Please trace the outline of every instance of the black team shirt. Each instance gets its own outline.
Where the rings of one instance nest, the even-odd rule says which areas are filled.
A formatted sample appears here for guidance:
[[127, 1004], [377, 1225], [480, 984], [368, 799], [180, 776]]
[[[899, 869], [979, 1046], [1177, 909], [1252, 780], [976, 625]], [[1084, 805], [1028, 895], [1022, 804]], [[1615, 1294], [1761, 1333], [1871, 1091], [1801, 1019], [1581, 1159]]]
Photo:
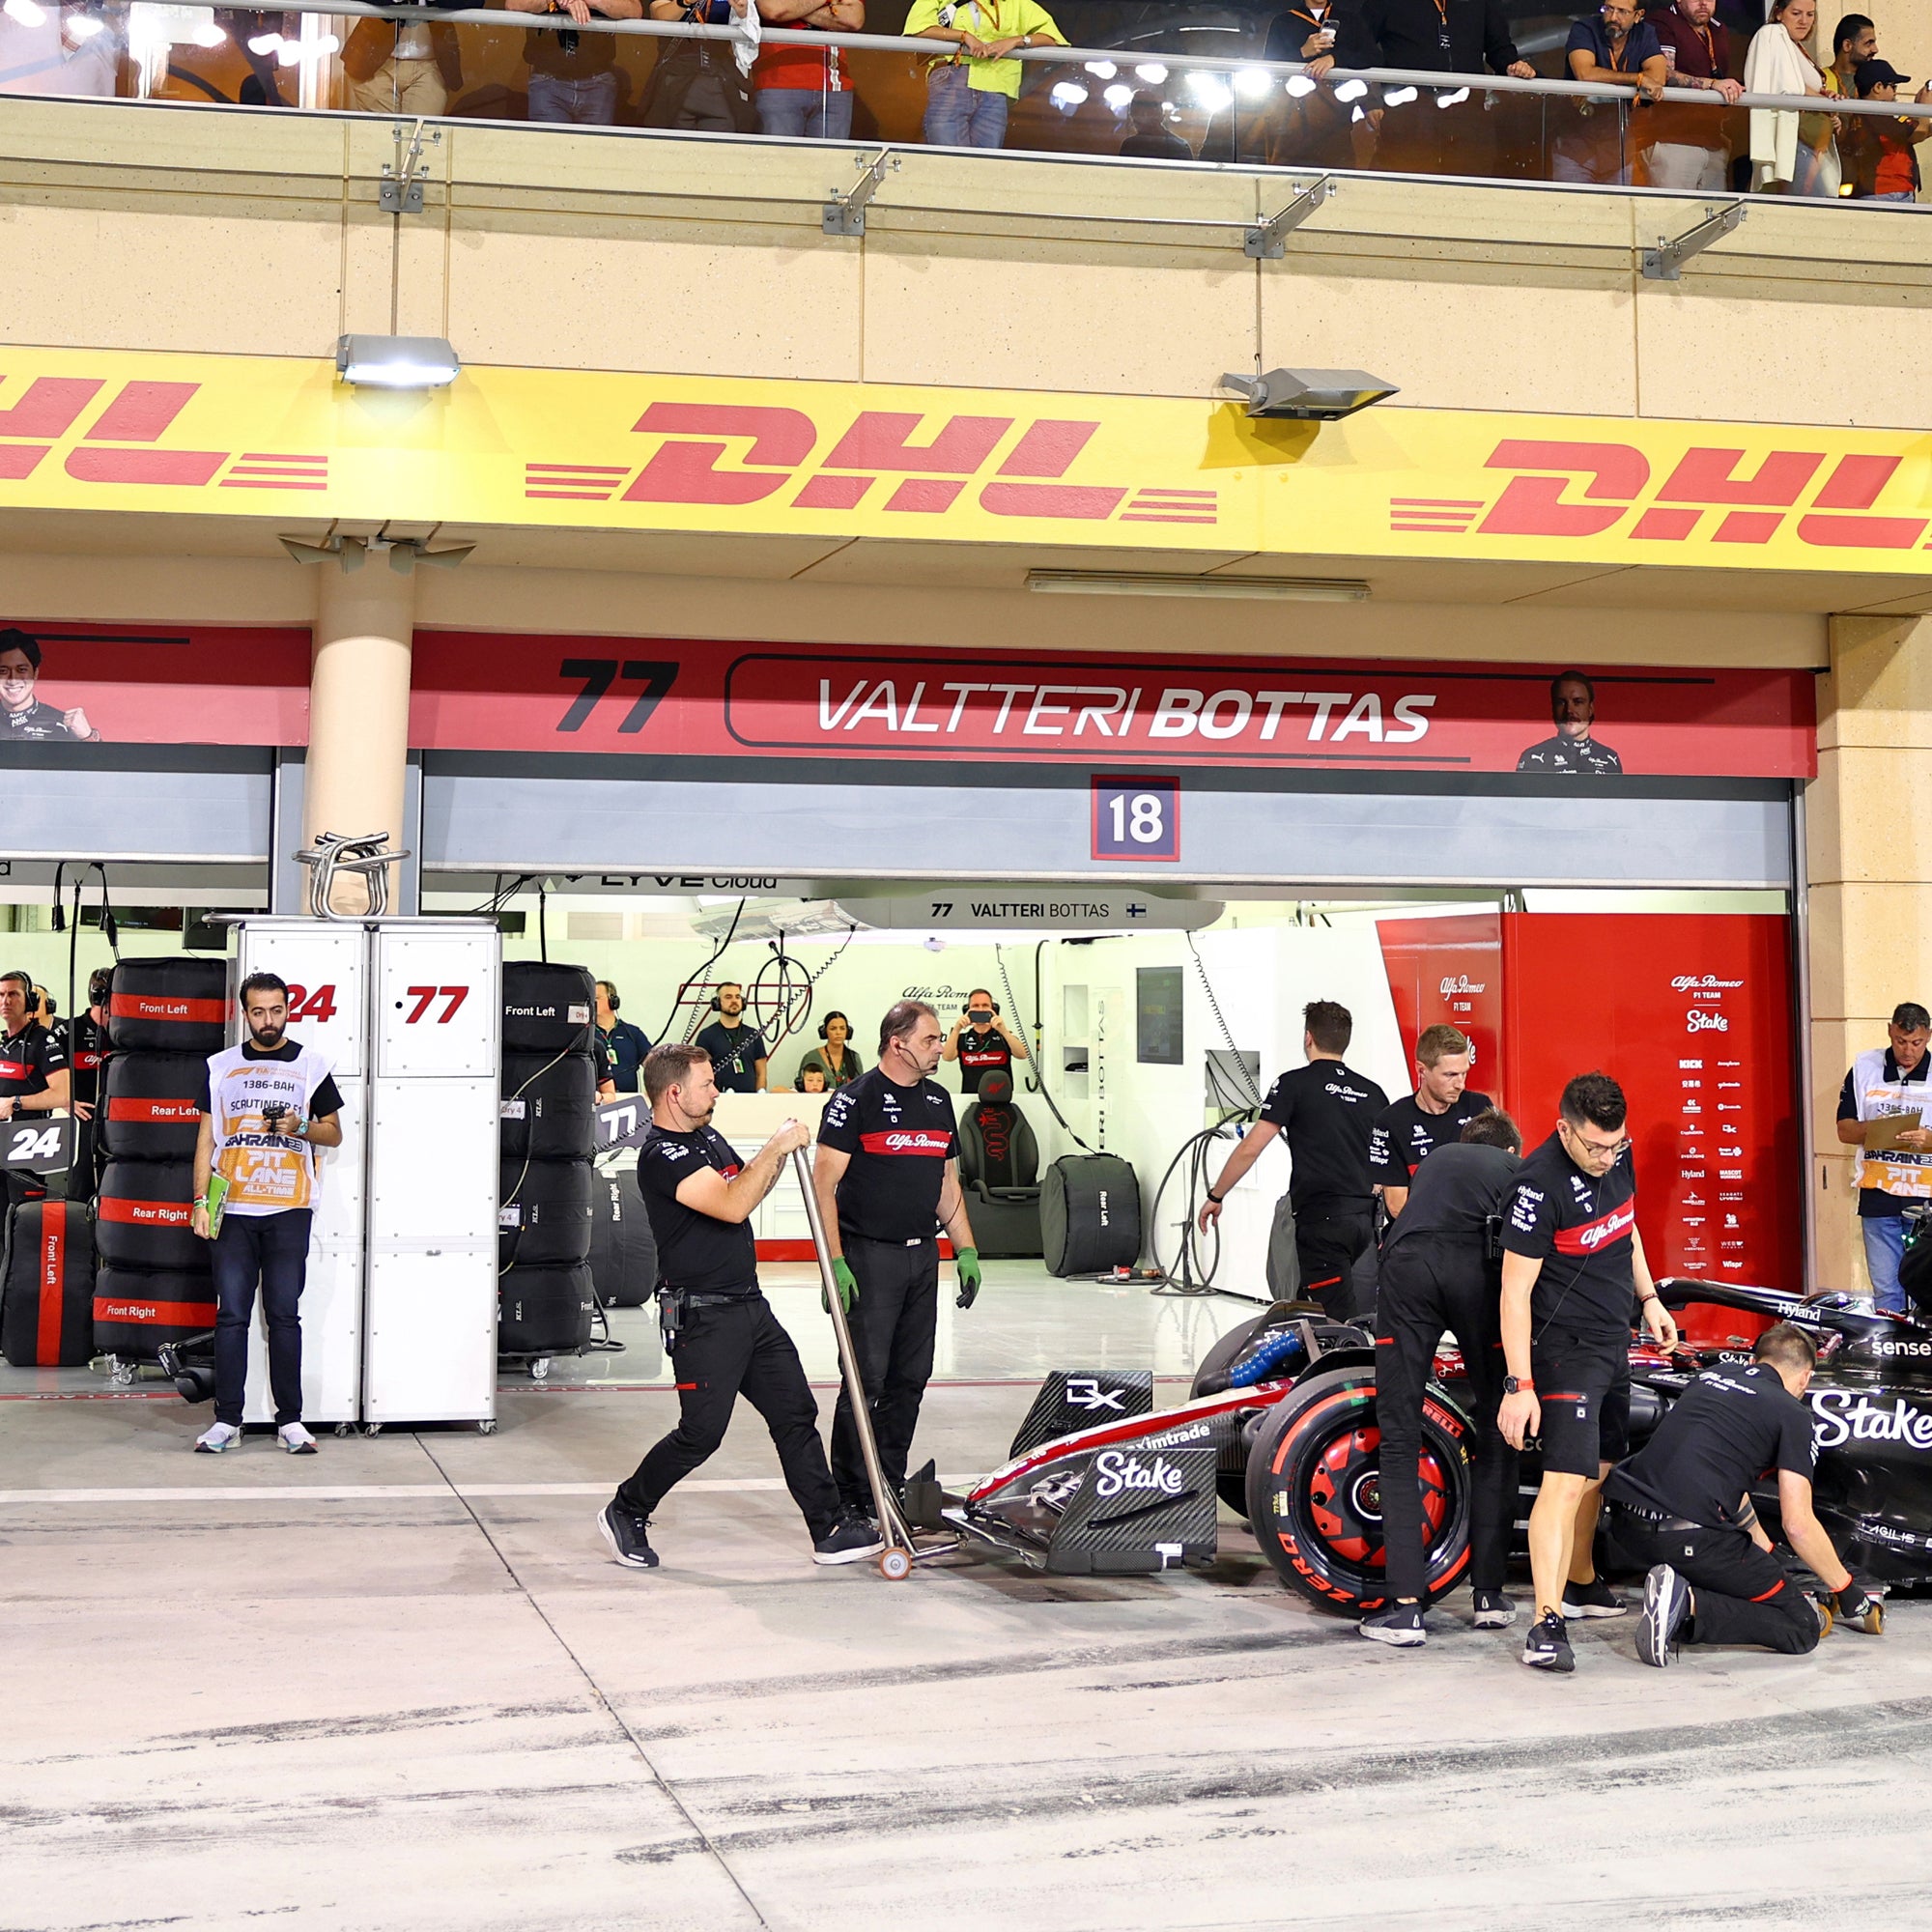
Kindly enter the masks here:
[[1459, 1142], [1463, 1126], [1494, 1105], [1487, 1095], [1466, 1091], [1443, 1114], [1425, 1113], [1412, 1094], [1394, 1102], [1376, 1119], [1369, 1154], [1372, 1179], [1378, 1185], [1409, 1188], [1416, 1170], [1435, 1149]]
[[0, 1097], [15, 1097], [43, 1093], [49, 1088], [51, 1074], [65, 1069], [69, 1063], [64, 1045], [39, 1020], [28, 1020], [17, 1034], [0, 1038]]
[[1504, 1231], [1505, 1252], [1544, 1262], [1531, 1295], [1533, 1331], [1538, 1335], [1550, 1324], [1560, 1333], [1592, 1339], [1628, 1338], [1634, 1312], [1634, 1250], [1635, 1180], [1628, 1151], [1600, 1178], [1587, 1177], [1570, 1158], [1554, 1134], [1522, 1161]]
[[1488, 1217], [1502, 1213], [1510, 1201], [1520, 1167], [1519, 1156], [1500, 1148], [1454, 1142], [1438, 1150], [1417, 1173], [1407, 1202], [1384, 1236], [1382, 1252], [1386, 1258], [1401, 1240], [1419, 1236], [1445, 1237], [1468, 1244], [1477, 1256], [1482, 1254]]
[[1389, 1108], [1386, 1093], [1376, 1083], [1335, 1060], [1320, 1060], [1282, 1073], [1270, 1088], [1260, 1118], [1281, 1129], [1292, 1159], [1289, 1195], [1295, 1213], [1368, 1208], [1372, 1200], [1369, 1156], [1374, 1122]]
[[748, 1025], [728, 1026], [721, 1020], [702, 1029], [692, 1043], [711, 1055], [716, 1085], [720, 1092], [757, 1092], [756, 1062], [769, 1055], [760, 1030]]
[[1012, 1063], [1011, 1051], [1003, 1036], [991, 1027], [983, 1031], [969, 1029], [962, 1032], [956, 1043], [962, 1094], [977, 1094], [980, 1079], [988, 1071], [997, 1068], [1009, 1069]]
[[818, 1143], [851, 1157], [836, 1194], [841, 1238], [910, 1245], [934, 1236], [947, 1161], [959, 1153], [951, 1095], [930, 1079], [910, 1087], [896, 1085], [875, 1065], [837, 1092], [822, 1113]]
[[708, 1125], [682, 1134], [652, 1125], [647, 1131], [638, 1161], [639, 1182], [657, 1245], [659, 1279], [665, 1287], [692, 1293], [749, 1296], [757, 1293], [755, 1239], [749, 1222], [729, 1223], [698, 1211], [676, 1200], [677, 1186], [707, 1165], [727, 1180], [739, 1175], [742, 1163], [721, 1134]]
[[1611, 1499], [1710, 1527], [1736, 1524], [1743, 1496], [1761, 1476], [1774, 1468], [1811, 1479], [1814, 1465], [1812, 1419], [1807, 1406], [1790, 1394], [1769, 1363], [1743, 1369], [1716, 1369], [1698, 1376], [1670, 1408], [1642, 1449], [1612, 1470], [1604, 1487]]

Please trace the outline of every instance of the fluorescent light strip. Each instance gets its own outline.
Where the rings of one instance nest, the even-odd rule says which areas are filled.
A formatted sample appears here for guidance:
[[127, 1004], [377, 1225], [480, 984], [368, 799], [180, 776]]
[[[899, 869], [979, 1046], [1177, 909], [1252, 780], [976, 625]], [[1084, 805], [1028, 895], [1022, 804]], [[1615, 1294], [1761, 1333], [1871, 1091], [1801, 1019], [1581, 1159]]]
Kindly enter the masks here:
[[1065, 594], [1350, 602], [1367, 600], [1371, 590], [1363, 580], [1193, 576], [1165, 574], [1112, 574], [1034, 570], [1027, 574], [1028, 590]]

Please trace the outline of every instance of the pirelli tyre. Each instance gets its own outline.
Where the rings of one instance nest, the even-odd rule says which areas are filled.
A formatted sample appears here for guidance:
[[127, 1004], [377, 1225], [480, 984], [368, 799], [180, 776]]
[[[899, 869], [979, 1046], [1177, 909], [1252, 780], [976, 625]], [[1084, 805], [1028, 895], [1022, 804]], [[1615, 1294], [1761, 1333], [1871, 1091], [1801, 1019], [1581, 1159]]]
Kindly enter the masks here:
[[[1379, 1481], [1379, 1443], [1373, 1369], [1358, 1366], [1314, 1374], [1267, 1415], [1256, 1435], [1247, 1470], [1248, 1516], [1259, 1545], [1291, 1587], [1323, 1608], [1357, 1617], [1383, 1602], [1383, 1557]], [[1462, 1580], [1467, 1566], [1470, 1491], [1466, 1420], [1434, 1388], [1426, 1401], [1419, 1463], [1426, 1540], [1425, 1603], [1433, 1603]]]
[[106, 1059], [96, 1133], [108, 1157], [137, 1160], [191, 1159], [195, 1151], [200, 1116], [199, 1095], [207, 1075], [207, 1058], [188, 1054], [137, 1051], [111, 1055]]
[[109, 1044], [115, 1052], [133, 1050], [209, 1056], [227, 1046], [231, 1015], [225, 960], [185, 955], [124, 959], [115, 965], [109, 992]]
[[52, 1199], [17, 1205], [8, 1218], [4, 1257], [0, 1257], [0, 1353], [14, 1367], [85, 1366], [92, 1356], [92, 1311], [95, 1270], [92, 1225], [83, 1204]]
[[568, 1267], [511, 1267], [499, 1276], [498, 1354], [514, 1356], [576, 1355], [587, 1350], [591, 1339], [595, 1298], [588, 1265]]
[[657, 1249], [637, 1177], [634, 1161], [623, 1155], [623, 1166], [593, 1168], [593, 1218], [589, 1264], [597, 1295], [608, 1307], [642, 1307], [652, 1300], [656, 1288]]
[[211, 1245], [194, 1235], [191, 1224], [192, 1160], [185, 1159], [161, 1161], [111, 1159], [105, 1163], [96, 1205], [96, 1251], [101, 1264], [116, 1267], [207, 1272]]
[[592, 1061], [578, 1054], [510, 1054], [503, 1058], [500, 1108], [500, 1151], [506, 1160], [589, 1158], [595, 1150], [597, 1072]]
[[513, 1054], [540, 1054], [546, 1057], [567, 1052], [591, 1060], [595, 1053], [595, 980], [588, 968], [526, 960], [503, 963], [501, 978], [503, 1009], [501, 1045], [506, 1061]]
[[498, 1267], [572, 1268], [588, 1262], [591, 1242], [594, 1174], [588, 1161], [504, 1161], [500, 1173], [498, 1241]]
[[204, 1270], [123, 1268], [101, 1264], [96, 1269], [93, 1302], [93, 1330], [95, 1350], [129, 1360], [154, 1361], [160, 1347], [208, 1332], [214, 1325], [216, 1310], [213, 1277]]

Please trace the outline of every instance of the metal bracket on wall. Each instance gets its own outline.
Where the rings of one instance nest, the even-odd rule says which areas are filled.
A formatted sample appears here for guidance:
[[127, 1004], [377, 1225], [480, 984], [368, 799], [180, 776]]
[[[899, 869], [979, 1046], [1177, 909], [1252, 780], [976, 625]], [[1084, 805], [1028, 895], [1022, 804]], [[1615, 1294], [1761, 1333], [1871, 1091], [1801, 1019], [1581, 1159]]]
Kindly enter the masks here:
[[1282, 259], [1286, 252], [1286, 237], [1310, 217], [1337, 189], [1338, 184], [1329, 176], [1322, 176], [1301, 191], [1276, 213], [1244, 232], [1243, 254], [1254, 259]]
[[822, 231], [828, 235], [860, 236], [866, 233], [866, 208], [881, 185], [888, 169], [895, 171], [901, 166], [900, 157], [890, 149], [883, 149], [863, 169], [859, 179], [848, 190], [841, 191], [836, 185], [828, 189], [829, 198], [822, 210]]
[[[379, 190], [379, 205], [383, 212], [394, 214], [422, 213], [424, 206], [424, 185], [428, 176], [428, 163], [423, 152], [426, 123], [420, 118], [413, 123], [407, 154], [403, 153], [404, 128], [400, 121], [393, 125], [393, 137], [398, 158], [384, 165]], [[441, 131], [430, 130], [426, 138], [433, 144], [440, 144]]]
[[1747, 205], [1741, 199], [1720, 208], [1707, 203], [1705, 219], [1674, 240], [1660, 236], [1657, 247], [1643, 250], [1640, 272], [1645, 279], [1680, 280], [1683, 264], [1736, 229], [1747, 217]]

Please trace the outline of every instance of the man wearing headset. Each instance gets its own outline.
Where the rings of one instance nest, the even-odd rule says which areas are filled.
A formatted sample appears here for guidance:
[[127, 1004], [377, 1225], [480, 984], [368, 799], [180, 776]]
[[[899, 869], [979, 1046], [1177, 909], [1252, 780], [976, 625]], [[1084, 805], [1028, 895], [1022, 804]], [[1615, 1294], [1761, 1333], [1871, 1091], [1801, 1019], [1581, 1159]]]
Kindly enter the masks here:
[[1024, 1041], [1001, 1017], [1000, 1009], [986, 988], [975, 988], [969, 994], [964, 1010], [947, 1037], [942, 1056], [945, 1061], [960, 1064], [962, 1094], [976, 1094], [982, 1074], [997, 1067], [1010, 1072], [1011, 1063], [1029, 1058]]
[[760, 1030], [744, 1022], [745, 995], [740, 982], [721, 982], [712, 1004], [720, 1018], [700, 1031], [693, 1043], [709, 1054], [715, 1070], [716, 1085], [719, 1092], [752, 1093], [765, 1090], [767, 1069], [766, 1045]]
[[652, 1044], [641, 1028], [619, 1017], [621, 1001], [614, 983], [607, 980], [596, 980], [597, 1036], [615, 1093], [638, 1094], [641, 1065]]
[[1676, 1348], [1677, 1326], [1657, 1293], [1636, 1224], [1626, 1097], [1618, 1082], [1600, 1071], [1574, 1077], [1562, 1092], [1556, 1132], [1521, 1163], [1504, 1228], [1500, 1320], [1506, 1369], [1498, 1424], [1511, 1448], [1520, 1449], [1528, 1435], [1541, 1436], [1543, 1475], [1527, 1530], [1537, 1610], [1521, 1657], [1525, 1665], [1564, 1673], [1576, 1668], [1566, 1620], [1625, 1615], [1628, 1606], [1595, 1574], [1592, 1548], [1604, 1478], [1628, 1450], [1629, 1350], [1634, 1314], [1662, 1349]]

